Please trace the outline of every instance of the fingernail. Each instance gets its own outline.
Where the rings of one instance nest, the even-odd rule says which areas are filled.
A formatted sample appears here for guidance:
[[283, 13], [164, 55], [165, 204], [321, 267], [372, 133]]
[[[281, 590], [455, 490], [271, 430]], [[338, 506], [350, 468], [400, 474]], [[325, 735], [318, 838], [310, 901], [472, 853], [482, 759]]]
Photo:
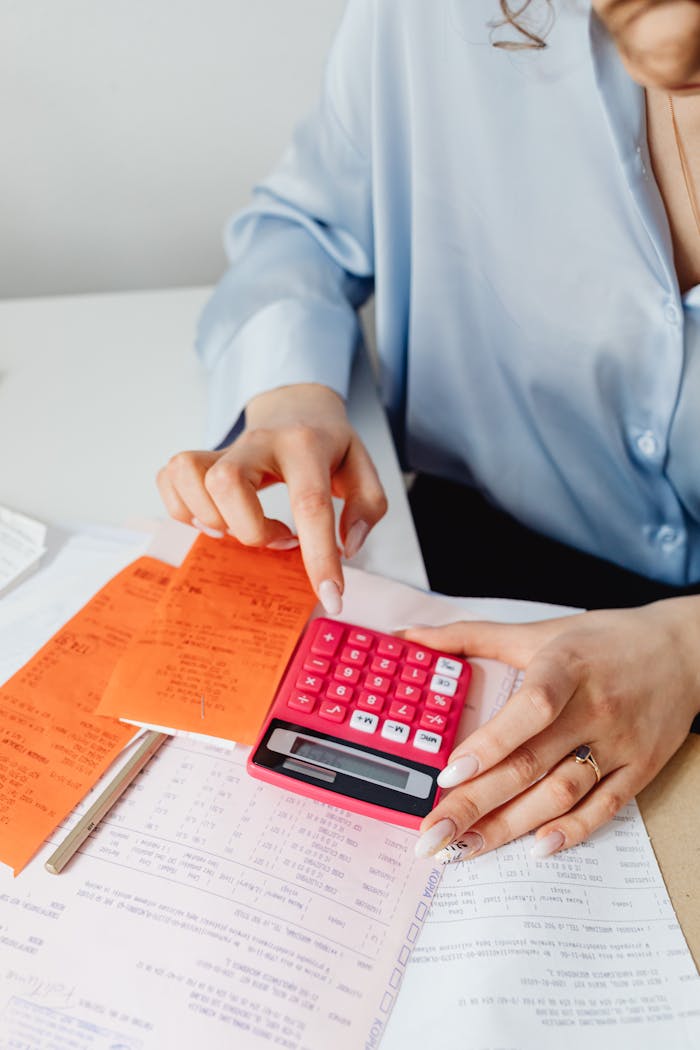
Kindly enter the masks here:
[[342, 600], [340, 591], [338, 585], [332, 580], [328, 579], [321, 582], [318, 589], [318, 596], [320, 601], [328, 615], [333, 616], [339, 615], [342, 609]]
[[345, 558], [350, 559], [354, 557], [358, 552], [363, 544], [369, 532], [369, 526], [364, 520], [358, 520], [353, 525], [348, 532], [345, 543], [344, 554]]
[[456, 827], [452, 819], [443, 819], [428, 829], [417, 841], [415, 845], [415, 856], [421, 858], [433, 855], [446, 846], [452, 841], [456, 833]]
[[456, 759], [441, 771], [437, 778], [437, 782], [440, 787], [450, 788], [462, 783], [467, 780], [471, 779], [478, 771], [479, 765], [478, 759], [473, 755], [465, 755]]
[[563, 846], [566, 837], [559, 831], [553, 831], [545, 836], [537, 840], [530, 850], [530, 856], [535, 859], [542, 859], [550, 856]]
[[267, 546], [268, 550], [282, 551], [291, 550], [299, 547], [299, 539], [295, 536], [290, 537], [270, 542]]
[[211, 538], [218, 539], [224, 538], [225, 532], [206, 526], [196, 518], [192, 518], [192, 525], [201, 532]]
[[479, 833], [473, 832], [469, 832], [458, 841], [451, 844], [439, 851], [436, 856], [436, 860], [442, 863], [450, 863], [469, 859], [482, 849], [484, 844], [484, 839]]

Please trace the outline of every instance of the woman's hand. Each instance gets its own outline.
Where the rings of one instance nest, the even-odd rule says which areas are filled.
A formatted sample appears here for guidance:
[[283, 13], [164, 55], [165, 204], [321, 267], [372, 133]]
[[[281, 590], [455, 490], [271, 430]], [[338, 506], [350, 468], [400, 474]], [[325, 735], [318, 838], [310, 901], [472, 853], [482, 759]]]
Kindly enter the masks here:
[[[314, 383], [275, 389], [252, 400], [246, 408], [246, 429], [230, 446], [219, 452], [193, 451], [179, 453], [158, 473], [158, 487], [170, 516], [199, 528], [211, 535], [222, 536], [228, 531], [247, 546], [289, 549], [300, 544], [309, 580], [330, 615], [340, 613], [343, 579], [331, 496], [338, 496], [345, 501], [338, 528], [346, 557], [351, 558], [359, 549], [371, 528], [387, 510], [386, 499], [371, 458], [348, 421], [342, 399], [330, 389]], [[257, 492], [277, 482], [286, 482], [298, 539], [282, 521], [265, 517]]]
[[[584, 841], [646, 786], [681, 745], [700, 706], [700, 596], [666, 600], [635, 609], [591, 612], [524, 625], [462, 622], [439, 628], [422, 628], [401, 632], [410, 641], [461, 655], [496, 658], [525, 670], [522, 685], [500, 712], [457, 746], [439, 780], [440, 786], [453, 788], [423, 822], [416, 853], [427, 857], [453, 841], [466, 842], [470, 856], [490, 850], [538, 828], [533, 855], [542, 857]], [[573, 760], [572, 750], [588, 744], [601, 774], [598, 784], [594, 765]]]

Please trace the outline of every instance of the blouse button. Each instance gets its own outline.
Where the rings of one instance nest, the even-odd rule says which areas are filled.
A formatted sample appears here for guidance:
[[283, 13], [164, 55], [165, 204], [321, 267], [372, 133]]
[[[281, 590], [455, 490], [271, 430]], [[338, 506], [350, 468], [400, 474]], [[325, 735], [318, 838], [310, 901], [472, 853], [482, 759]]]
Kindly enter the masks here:
[[652, 431], [646, 430], [636, 438], [636, 446], [640, 453], [646, 458], [651, 458], [655, 456], [658, 450], [658, 442]]

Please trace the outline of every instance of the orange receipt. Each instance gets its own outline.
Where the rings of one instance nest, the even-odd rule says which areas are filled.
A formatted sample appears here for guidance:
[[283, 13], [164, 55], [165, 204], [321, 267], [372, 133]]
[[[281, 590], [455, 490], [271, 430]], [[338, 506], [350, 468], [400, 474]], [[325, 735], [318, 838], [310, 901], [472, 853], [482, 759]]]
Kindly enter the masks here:
[[249, 744], [255, 739], [293, 649], [316, 601], [304, 570], [299, 549], [285, 552], [245, 548], [231, 538], [216, 540], [199, 535], [157, 607], [148, 626], [132, 643], [118, 664], [99, 705], [99, 713], [161, 728], [189, 731]]
[[143, 629], [174, 571], [169, 565], [145, 556], [132, 563], [109, 582], [0, 689], [0, 861], [12, 867], [17, 874], [66, 815], [84, 797], [137, 730], [114, 719], [97, 716], [94, 710], [116, 663], [136, 633]]

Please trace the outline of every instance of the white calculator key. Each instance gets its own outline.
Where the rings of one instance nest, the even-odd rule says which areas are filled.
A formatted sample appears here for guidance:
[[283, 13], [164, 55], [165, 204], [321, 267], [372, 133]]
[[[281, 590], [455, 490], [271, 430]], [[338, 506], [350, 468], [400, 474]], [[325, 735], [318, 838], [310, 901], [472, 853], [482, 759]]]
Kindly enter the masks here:
[[432, 692], [439, 693], [451, 697], [455, 695], [457, 688], [457, 683], [456, 679], [437, 674], [434, 674], [431, 679], [430, 690]]
[[439, 657], [436, 664], [435, 670], [437, 674], [459, 679], [463, 669], [463, 663], [446, 657]]
[[350, 728], [367, 733], [374, 733], [377, 728], [379, 719], [377, 715], [361, 710], [354, 710], [349, 723]]
[[418, 730], [415, 735], [413, 742], [413, 746], [418, 749], [433, 753], [437, 753], [441, 749], [442, 743], [442, 736], [438, 734], [422, 730]]
[[387, 739], [403, 743], [407, 741], [410, 733], [410, 729], [409, 725], [391, 720], [386, 720], [382, 728], [381, 735]]

